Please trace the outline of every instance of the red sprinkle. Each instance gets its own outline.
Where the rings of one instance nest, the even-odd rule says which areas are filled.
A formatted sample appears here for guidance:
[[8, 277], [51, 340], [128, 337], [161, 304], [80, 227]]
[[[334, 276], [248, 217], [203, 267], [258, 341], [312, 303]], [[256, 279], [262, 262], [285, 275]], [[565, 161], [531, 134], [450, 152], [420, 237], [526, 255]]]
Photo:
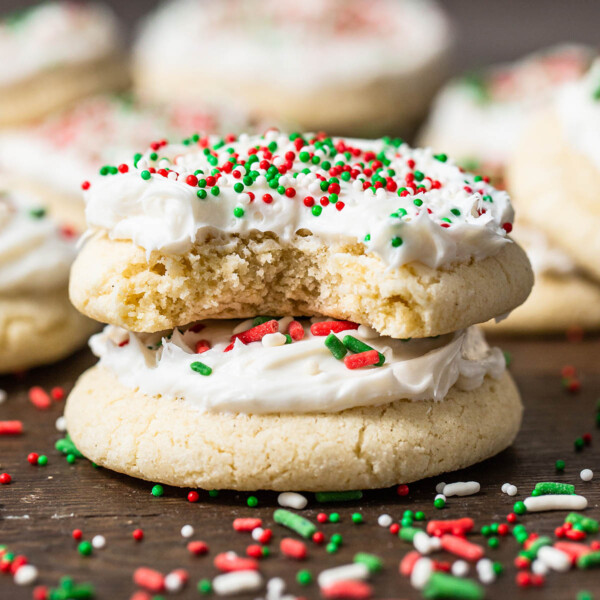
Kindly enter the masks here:
[[201, 555], [208, 553], [209, 549], [208, 545], [202, 541], [191, 541], [187, 544], [187, 548], [190, 553], [196, 555], [196, 556]]
[[[33, 600], [48, 600], [49, 596], [49, 591], [46, 586], [40, 585], [41, 586], [36, 586], [33, 590], [32, 596]], [[139, 600], [132, 597], [131, 600]]]
[[87, 190], [90, 188], [90, 182], [88, 181], [83, 181], [81, 185], [82, 190], [86, 191]]
[[238, 339], [242, 341], [245, 344], [261, 341], [265, 335], [278, 332], [279, 328], [279, 323], [275, 320], [271, 320], [262, 324], [232, 336], [230, 341], [233, 342]]
[[37, 465], [39, 457], [38, 453], [32, 452], [33, 453], [29, 453], [27, 457], [28, 462], [33, 465]]
[[293, 341], [299, 341], [303, 339], [305, 334], [304, 329], [300, 322], [294, 320], [289, 323], [288, 328], [288, 333], [291, 337]]
[[49, 395], [41, 387], [37, 386], [32, 386], [29, 390], [28, 396], [30, 401], [36, 408], [40, 410], [44, 410], [48, 409], [51, 405], [51, 400]]
[[250, 532], [254, 529], [262, 526], [262, 520], [259, 518], [236, 518], [233, 522], [233, 527], [235, 531], [242, 532]]
[[155, 570], [145, 567], [139, 567], [134, 571], [133, 580], [136, 585], [143, 587], [153, 592], [160, 592], [165, 589], [164, 582], [164, 578], [163, 574]]
[[195, 347], [195, 352], [196, 354], [200, 354], [210, 350], [211, 346], [209, 341], [202, 339], [198, 341], [197, 340]]
[[263, 557], [263, 550], [261, 545], [257, 544], [251, 544], [253, 545], [249, 545], [246, 549], [246, 555], [252, 558], [258, 559]]
[[257, 560], [250, 558], [242, 558], [230, 555], [227, 553], [220, 553], [215, 558], [213, 563], [216, 568], [223, 572], [229, 572], [249, 570], [258, 570], [259, 566]]
[[344, 599], [349, 600], [366, 600], [373, 595], [373, 590], [371, 586], [363, 582], [347, 580], [348, 581], [338, 581], [326, 587], [321, 588], [321, 593], [324, 598], [328, 600]]
[[271, 541], [272, 535], [272, 530], [270, 529], [264, 529], [258, 539], [258, 541], [262, 544], [267, 544]]
[[470, 518], [460, 518], [462, 519], [448, 520], [432, 520], [428, 522], [426, 529], [428, 534], [438, 537], [446, 533], [451, 533], [455, 535], [462, 535], [472, 530], [474, 526], [474, 521]]
[[353, 322], [341, 320], [342, 321], [325, 321], [312, 324], [310, 330], [312, 335], [317, 336], [327, 336], [330, 332], [337, 333], [348, 330], [354, 330], [358, 329], [359, 325]]
[[349, 369], [356, 369], [364, 367], [373, 365], [380, 361], [379, 352], [375, 350], [368, 350], [370, 351], [363, 352], [356, 354], [352, 355], [348, 355], [343, 359], [345, 366]]
[[142, 529], [135, 529], [132, 534], [134, 540], [139, 541], [143, 540], [144, 536], [144, 533]]
[[283, 538], [280, 543], [280, 549], [283, 554], [287, 557], [297, 560], [304, 560], [307, 556], [307, 550], [306, 545], [302, 542], [298, 540], [291, 538]]
[[421, 558], [421, 554], [418, 551], [414, 550], [405, 555], [399, 565], [399, 571], [402, 575], [407, 576], [411, 574], [415, 564]]
[[50, 394], [51, 398], [56, 401], [60, 401], [64, 399], [65, 397], [65, 392], [63, 388], [58, 386], [51, 388]]
[[400, 496], [407, 496], [409, 493], [409, 486], [405, 484], [401, 484], [397, 486], [396, 493]]
[[397, 523], [392, 523], [394, 524], [390, 525], [389, 530], [391, 534], [396, 535], [400, 530], [400, 525]]
[[81, 540], [83, 535], [82, 530], [78, 529], [74, 529], [71, 534], [73, 539], [76, 540]]
[[0, 476], [0, 484], [7, 484], [11, 483], [12, 479], [12, 477], [7, 473], [1, 473]]
[[192, 503], [198, 502], [199, 498], [199, 496], [198, 492], [192, 490], [192, 491], [189, 492], [187, 496], [188, 501]]
[[22, 421], [0, 421], [0, 435], [19, 435], [23, 433], [23, 425]]
[[573, 564], [576, 562], [579, 557], [592, 552], [592, 548], [585, 545], [573, 542], [558, 541], [554, 543], [554, 547], [559, 550], [565, 553], [570, 557]]
[[314, 543], [320, 544], [324, 542], [325, 538], [324, 534], [318, 531], [313, 534], [312, 539]]
[[484, 548], [476, 544], [474, 544], [460, 537], [453, 535], [445, 534], [440, 537], [441, 543], [441, 548], [468, 561], [476, 561], [480, 559], [484, 556]]
[[318, 513], [316, 518], [319, 523], [324, 523], [328, 521], [328, 517], [326, 513]]

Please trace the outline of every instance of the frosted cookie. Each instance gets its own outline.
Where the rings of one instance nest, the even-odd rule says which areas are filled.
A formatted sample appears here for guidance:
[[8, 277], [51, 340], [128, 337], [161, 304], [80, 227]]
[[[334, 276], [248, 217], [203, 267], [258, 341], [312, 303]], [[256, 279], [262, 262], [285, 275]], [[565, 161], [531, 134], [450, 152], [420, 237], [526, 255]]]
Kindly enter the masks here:
[[575, 326], [588, 330], [600, 329], [600, 284], [582, 272], [568, 255], [558, 247], [550, 243], [542, 232], [519, 222], [517, 230], [516, 238], [528, 255], [535, 277], [535, 284], [529, 297], [524, 304], [512, 311], [508, 317], [497, 323], [491, 321], [484, 325], [488, 332], [505, 332], [513, 334], [562, 333]]
[[28, 203], [30, 199], [0, 191], [0, 373], [18, 371], [59, 360], [84, 344], [86, 339], [96, 328], [93, 323], [82, 316], [73, 308], [68, 299], [67, 286], [70, 265], [75, 256], [74, 240], [64, 234], [45, 216], [44, 211]]
[[435, 339], [404, 341], [377, 336], [371, 329], [342, 322], [301, 322], [286, 318], [243, 323], [227, 321], [201, 323], [169, 332], [136, 335], [111, 327], [91, 339], [91, 348], [100, 358], [99, 364], [82, 375], [68, 399], [65, 414], [71, 438], [82, 453], [97, 464], [133, 476], [174, 485], [209, 489], [336, 490], [385, 487], [461, 468], [494, 455], [512, 442], [519, 428], [522, 410], [518, 392], [506, 370], [502, 351], [489, 347], [476, 327]]
[[595, 53], [591, 48], [577, 45], [560, 45], [531, 54], [514, 63], [492, 66], [478, 73], [471, 73], [452, 81], [445, 86], [435, 99], [429, 119], [420, 135], [419, 144], [432, 147], [439, 152], [446, 152], [455, 158], [465, 168], [491, 176], [496, 180], [503, 178], [505, 167], [531, 113], [550, 102], [557, 89], [567, 82], [579, 79], [587, 70]]
[[600, 280], [600, 234], [600, 204], [596, 191], [600, 184], [600, 62], [596, 62], [584, 78], [563, 88], [550, 108], [535, 116], [522, 138], [508, 169], [508, 182], [522, 215], [531, 223], [545, 233], [552, 242], [563, 249], [577, 265]]
[[86, 213], [91, 237], [73, 266], [70, 297], [77, 308], [94, 319], [136, 331], [156, 332], [201, 319], [247, 317], [257, 314], [329, 315], [371, 326], [383, 334], [399, 338], [422, 337], [450, 332], [507, 312], [524, 301], [532, 285], [532, 273], [524, 252], [506, 235], [512, 228], [513, 213], [507, 193], [495, 190], [480, 177], [463, 173], [444, 155], [433, 156], [429, 150], [413, 149], [399, 140], [347, 140], [268, 131], [265, 137], [242, 135], [237, 139], [203, 138], [196, 143], [163, 145], [93, 181], [86, 195]]
[[292, 129], [326, 131], [345, 134], [375, 136], [390, 131], [402, 131], [422, 115], [430, 98], [443, 78], [451, 37], [448, 21], [438, 5], [430, 0], [311, 0], [307, 2], [292, 0], [245, 0], [219, 1], [178, 0], [166, 3], [146, 20], [134, 48], [134, 80], [138, 94], [154, 101], [170, 101], [173, 96], [193, 101], [209, 99], [246, 107], [257, 117]]
[[121, 89], [127, 85], [129, 78], [127, 62], [122, 52], [119, 28], [112, 12], [102, 4], [64, 1], [60, 2], [46, 2], [0, 19], [0, 53], [4, 58], [0, 76], [0, 127], [15, 126], [33, 121], [84, 97], [100, 92]]
[[242, 113], [235, 113], [214, 106], [192, 107], [176, 104], [161, 108], [135, 103], [130, 98], [111, 95], [93, 97], [30, 126], [0, 131], [0, 171], [11, 187], [34, 193], [49, 209], [55, 219], [85, 231], [84, 205], [82, 199], [82, 187], [86, 189], [87, 182], [109, 165], [118, 164], [131, 158], [137, 149], [146, 147], [152, 142], [170, 136], [182, 137], [191, 132], [241, 131], [249, 125]]

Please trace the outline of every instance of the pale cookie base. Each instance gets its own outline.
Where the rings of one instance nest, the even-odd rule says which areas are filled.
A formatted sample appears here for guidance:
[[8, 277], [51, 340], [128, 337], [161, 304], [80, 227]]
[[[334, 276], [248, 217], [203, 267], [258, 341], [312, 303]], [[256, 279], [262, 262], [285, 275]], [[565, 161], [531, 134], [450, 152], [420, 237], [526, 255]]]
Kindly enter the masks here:
[[127, 87], [129, 80], [127, 60], [118, 54], [94, 61], [71, 65], [62, 65], [37, 74], [33, 77], [24, 81], [1, 89], [0, 96], [0, 127], [10, 127], [19, 126], [32, 122], [87, 96], [101, 92], [120, 91]]
[[184, 101], [205, 102], [242, 107], [254, 120], [270, 125], [276, 124], [288, 130], [325, 131], [329, 134], [371, 138], [400, 131], [404, 136], [426, 112], [428, 103], [446, 75], [446, 56], [440, 55], [428, 64], [407, 74], [394, 77], [383, 76], [366, 82], [361, 80], [337, 85], [327, 84], [317, 88], [304, 90], [300, 84], [294, 90], [287, 90], [275, 82], [270, 88], [265, 82], [253, 86], [235, 79], [219, 80], [208, 74], [194, 73], [193, 77], [176, 69], [164, 71], [155, 63], [143, 65], [139, 60], [133, 71], [134, 85], [137, 93], [143, 98], [152, 102], [169, 103], [174, 96]]
[[507, 244], [494, 257], [435, 270], [415, 263], [390, 271], [378, 257], [366, 254], [363, 244], [325, 245], [310, 237], [298, 237], [293, 245], [283, 245], [272, 235], [256, 234], [249, 238], [225, 237], [198, 244], [184, 256], [165, 255], [155, 251], [147, 262], [145, 251], [128, 241], [112, 241], [101, 235], [87, 242], [73, 265], [70, 287], [71, 302], [83, 313], [97, 320], [121, 326], [136, 332], [154, 332], [208, 318], [248, 318], [258, 314], [306, 316], [321, 314], [372, 326], [379, 332], [397, 338], [424, 337], [448, 333], [507, 312], [523, 302], [531, 289], [533, 277], [526, 255], [517, 244]]
[[566, 140], [557, 116], [549, 112], [539, 116], [524, 134], [507, 169], [508, 187], [518, 211], [526, 220], [545, 233], [553, 243], [565, 250], [578, 265], [600, 280], [600, 203], [597, 198], [600, 187], [600, 172], [587, 157], [577, 152]]
[[531, 294], [525, 303], [513, 311], [508, 318], [498, 323], [490, 321], [483, 325], [487, 334], [502, 333], [529, 335], [534, 334], [554, 334], [565, 333], [571, 326], [578, 326], [587, 331], [600, 330], [600, 285], [581, 275], [555, 276], [543, 275], [536, 275], [536, 280]]
[[7, 373], [24, 370], [37, 366], [54, 362], [63, 358], [84, 345], [91, 334], [98, 329], [98, 325], [78, 313], [68, 300], [66, 288], [40, 296], [29, 295], [11, 296], [0, 296], [0, 373]]
[[123, 386], [111, 371], [95, 366], [82, 375], [68, 398], [65, 414], [69, 433], [78, 449], [96, 464], [139, 478], [177, 486], [210, 489], [256, 490], [260, 489], [317, 491], [380, 488], [413, 481], [464, 467], [493, 456], [511, 444], [520, 427], [522, 408], [518, 392], [508, 372], [498, 381], [487, 378], [478, 390], [465, 392], [452, 388], [444, 401], [399, 401], [378, 407], [356, 408], [339, 413], [250, 415], [213, 413], [201, 413], [184, 400], [174, 400], [153, 396]]

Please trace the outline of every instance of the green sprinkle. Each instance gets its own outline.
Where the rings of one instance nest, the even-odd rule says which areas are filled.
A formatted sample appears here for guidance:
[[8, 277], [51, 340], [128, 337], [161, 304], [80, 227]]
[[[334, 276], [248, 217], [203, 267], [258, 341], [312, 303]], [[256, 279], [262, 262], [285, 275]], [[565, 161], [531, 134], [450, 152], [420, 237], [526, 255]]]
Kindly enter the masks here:
[[577, 560], [577, 567], [583, 569], [587, 569], [595, 567], [600, 567], [600, 551], [596, 551], [580, 556]]
[[493, 564], [493, 568], [494, 572], [498, 575], [500, 575], [503, 573], [504, 569], [503, 565], [500, 562], [496, 561]]
[[362, 515], [359, 513], [353, 513], [351, 519], [352, 517], [352, 522], [356, 524], [362, 524], [364, 521]]
[[46, 209], [44, 208], [37, 208], [29, 210], [29, 213], [32, 218], [39, 219], [43, 218], [46, 214]]
[[423, 530], [418, 528], [412, 527], [402, 527], [398, 533], [398, 537], [404, 541], [411, 542], [412, 544], [414, 536]]
[[322, 207], [320, 205], [316, 205], [312, 207], [311, 211], [313, 215], [313, 216], [317, 217], [321, 215], [322, 211]]
[[336, 553], [339, 549], [338, 545], [337, 545], [333, 543], [328, 543], [326, 547], [326, 551], [331, 554]]
[[583, 438], [579, 437], [574, 441], [574, 445], [575, 451], [580, 451], [582, 450], [584, 446], [584, 442]]
[[205, 189], [198, 189], [196, 193], [197, 197], [202, 200], [206, 199], [207, 195], [207, 193]]
[[144, 180], [149, 180], [151, 177], [151, 173], [147, 170], [143, 170], [141, 173], [141, 178]]
[[499, 541], [497, 537], [490, 537], [488, 540], [488, 546], [491, 548], [497, 548], [499, 545]]
[[525, 505], [522, 501], [519, 501], [514, 504], [513, 509], [513, 510], [516, 514], [521, 515], [525, 514], [527, 511], [527, 509]]
[[164, 489], [162, 485], [158, 484], [154, 485], [151, 491], [151, 494], [156, 497], [160, 497], [164, 495]]
[[340, 502], [347, 501], [360, 500], [363, 495], [362, 491], [344, 491], [342, 492], [317, 492], [315, 495], [317, 502]]
[[366, 242], [370, 241], [371, 240], [371, 236], [372, 235], [369, 234], [365, 235], [364, 240]]
[[556, 461], [555, 466], [556, 470], [559, 471], [563, 471], [565, 468], [565, 461], [560, 459]]
[[47, 465], [48, 461], [48, 459], [46, 455], [40, 455], [38, 458], [37, 464], [40, 466], [43, 466]]
[[420, 182], [421, 181], [424, 179], [424, 174], [421, 172], [416, 170], [414, 173], [413, 172], [415, 180]]
[[383, 567], [383, 561], [377, 556], [373, 554], [362, 552], [358, 552], [353, 558], [353, 563], [360, 563], [365, 565], [368, 569], [370, 573], [375, 573], [381, 571]]
[[413, 525], [413, 518], [411, 517], [403, 517], [401, 521], [401, 526], [404, 527], [409, 527]]
[[[342, 340], [343, 344], [346, 348], [352, 352], [356, 353], [360, 353], [373, 350], [374, 349], [367, 344], [350, 335], [346, 335]], [[385, 357], [382, 353], [378, 353], [379, 357], [379, 361], [374, 366], [382, 366], [385, 362]]]
[[269, 316], [258, 316], [253, 319], [252, 326], [255, 327], [263, 324], [268, 321], [273, 320], [273, 317]]
[[238, 206], [233, 209], [233, 214], [236, 218], [240, 218], [244, 216], [245, 212], [243, 208], [239, 206]]
[[219, 196], [220, 192], [220, 188], [218, 186], [214, 186], [210, 189], [210, 193], [214, 196]]
[[396, 248], [402, 245], [403, 243], [403, 239], [400, 237], [396, 236], [394, 237], [393, 237], [391, 241], [391, 245]]
[[596, 520], [577, 513], [569, 513], [565, 519], [565, 522], [571, 523], [575, 526], [577, 526], [587, 533], [597, 533], [599, 530], [599, 522]]
[[201, 594], [205, 594], [203, 595], [210, 594], [212, 591], [212, 584], [210, 580], [208, 579], [202, 579], [198, 582], [197, 587], [197, 591]]
[[74, 455], [78, 458], [82, 458], [83, 454], [77, 450], [68, 433], [64, 438], [58, 440], [55, 444], [55, 449], [65, 455], [70, 454]]
[[257, 506], [258, 504], [258, 500], [256, 496], [249, 496], [247, 500], [247, 505], [252, 508]]
[[591, 593], [587, 591], [583, 590], [577, 592], [576, 600], [593, 600], [593, 597]]
[[285, 509], [276, 509], [273, 514], [273, 518], [275, 522], [288, 528], [305, 538], [310, 538], [317, 531], [317, 527], [310, 521]]
[[293, 342], [292, 338], [290, 334], [285, 334], [286, 340], [285, 344], [291, 344]]
[[436, 498], [433, 503], [435, 508], [439, 509], [443, 509], [445, 507], [446, 503], [444, 499], [442, 498]]
[[508, 351], [503, 351], [506, 367], [508, 367], [511, 365], [512, 361], [512, 354]]
[[92, 554], [92, 546], [91, 542], [87, 541], [82, 541], [78, 546], [78, 551], [80, 555], [84, 556], [88, 556]]
[[70, 464], [74, 464], [76, 461], [76, 456], [72, 454], [67, 454], [66, 459], [67, 463]]
[[446, 154], [442, 153], [440, 154], [438, 154], [434, 155], [434, 159], [438, 160], [440, 162], [446, 162], [448, 157], [447, 156]]
[[296, 575], [296, 580], [299, 585], [306, 586], [311, 584], [313, 580], [312, 573], [308, 570], [303, 569], [299, 571]]
[[425, 520], [425, 513], [422, 511], [417, 511], [415, 514], [415, 518], [418, 522], [419, 521]]
[[337, 523], [340, 521], [340, 517], [339, 513], [335, 513], [335, 512], [330, 514], [328, 520], [332, 523]]
[[434, 600], [448, 598], [452, 598], [464, 600], [482, 600], [485, 596], [485, 591], [483, 587], [471, 579], [457, 577], [440, 572], [433, 572], [429, 578], [423, 592], [423, 597], [428, 600]]
[[461, 213], [459, 209], [456, 208], [452, 208], [450, 212], [454, 215], [456, 216], [460, 216]]
[[342, 360], [347, 353], [347, 350], [344, 344], [339, 340], [335, 334], [331, 333], [325, 338], [324, 343], [331, 353], [337, 360]]
[[535, 485], [532, 495], [560, 494], [567, 495], [571, 495], [575, 493], [575, 486], [571, 484], [560, 483], [552, 482], [540, 482]]
[[234, 191], [237, 193], [242, 193], [244, 189], [244, 184], [239, 182], [238, 182], [234, 184]]
[[218, 497], [219, 495], [219, 491], [217, 490], [211, 490], [207, 493], [209, 493], [209, 497], [214, 498]]
[[330, 542], [333, 543], [337, 546], [338, 546], [342, 545], [343, 541], [341, 534], [337, 533], [336, 533], [331, 536]]
[[422, 200], [417, 198], [413, 200], [414, 205], [418, 206], [419, 208], [423, 203], [423, 201]]
[[190, 368], [194, 371], [204, 376], [208, 376], [212, 374], [212, 368], [202, 362], [196, 361], [190, 364]]
[[491, 534], [491, 528], [489, 525], [485, 525], [481, 527], [481, 534], [485, 537], [489, 537]]

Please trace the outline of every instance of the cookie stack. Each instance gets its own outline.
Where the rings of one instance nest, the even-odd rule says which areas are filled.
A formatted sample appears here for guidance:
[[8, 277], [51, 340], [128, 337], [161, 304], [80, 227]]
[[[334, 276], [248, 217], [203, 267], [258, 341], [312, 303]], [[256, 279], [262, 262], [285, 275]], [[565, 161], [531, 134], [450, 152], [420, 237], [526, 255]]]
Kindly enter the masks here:
[[521, 402], [500, 350], [488, 346], [475, 324], [509, 312], [525, 300], [534, 281], [526, 254], [509, 237], [514, 216], [507, 193], [495, 189], [481, 177], [464, 173], [446, 157], [388, 138], [372, 141], [269, 131], [263, 136], [193, 137], [175, 145], [157, 141], [146, 153], [92, 181], [85, 202], [90, 235], [72, 270], [70, 295], [79, 311], [109, 325], [90, 342], [101, 361], [79, 379], [65, 407], [69, 432], [77, 447], [95, 463], [143, 479], [206, 489], [341, 490], [390, 486], [460, 468], [496, 454], [511, 443], [520, 426]]

